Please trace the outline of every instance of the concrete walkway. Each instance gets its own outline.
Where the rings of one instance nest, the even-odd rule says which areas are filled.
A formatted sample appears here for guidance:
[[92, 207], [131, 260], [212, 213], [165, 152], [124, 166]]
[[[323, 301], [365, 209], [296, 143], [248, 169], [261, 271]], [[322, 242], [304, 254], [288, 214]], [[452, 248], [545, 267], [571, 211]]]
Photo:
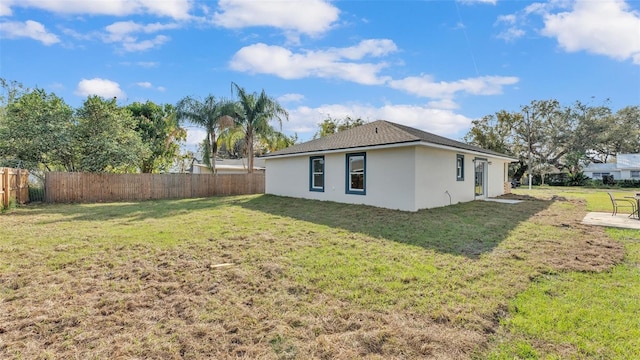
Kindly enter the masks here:
[[582, 221], [583, 224], [600, 226], [609, 227], [626, 228], [631, 229], [636, 229], [640, 230], [640, 220], [637, 218], [629, 218], [627, 214], [617, 214], [616, 216], [612, 216], [610, 212], [605, 213], [603, 212], [591, 212], [586, 214], [586, 215]]
[[522, 202], [522, 200], [504, 199], [488, 198], [482, 199], [485, 201], [495, 202], [509, 204], [516, 204]]

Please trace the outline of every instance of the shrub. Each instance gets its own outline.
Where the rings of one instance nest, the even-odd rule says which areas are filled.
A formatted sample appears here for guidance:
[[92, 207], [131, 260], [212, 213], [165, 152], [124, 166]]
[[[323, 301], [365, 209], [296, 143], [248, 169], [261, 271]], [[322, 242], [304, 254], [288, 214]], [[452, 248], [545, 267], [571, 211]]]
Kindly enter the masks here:
[[618, 180], [616, 181], [616, 185], [622, 188], [640, 188], [640, 179], [626, 179], [624, 180]]
[[577, 172], [574, 174], [570, 174], [567, 181], [567, 185], [572, 186], [585, 186], [589, 180], [590, 178], [587, 176], [582, 172]]
[[602, 177], [602, 181], [604, 185], [614, 185], [616, 184], [616, 180], [615, 182], [613, 175], [603, 175]]

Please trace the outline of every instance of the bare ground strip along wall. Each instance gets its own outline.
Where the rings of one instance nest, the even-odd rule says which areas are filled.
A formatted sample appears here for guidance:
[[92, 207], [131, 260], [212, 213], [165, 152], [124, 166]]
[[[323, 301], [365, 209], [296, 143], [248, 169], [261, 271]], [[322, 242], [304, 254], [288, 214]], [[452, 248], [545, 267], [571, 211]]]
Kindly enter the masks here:
[[205, 174], [107, 174], [85, 173], [51, 172], [46, 175], [45, 184], [45, 201], [56, 203], [74, 203], [132, 201], [164, 199], [205, 197], [221, 195], [236, 195], [264, 193], [264, 173], [240, 174], [221, 174], [217, 175]]

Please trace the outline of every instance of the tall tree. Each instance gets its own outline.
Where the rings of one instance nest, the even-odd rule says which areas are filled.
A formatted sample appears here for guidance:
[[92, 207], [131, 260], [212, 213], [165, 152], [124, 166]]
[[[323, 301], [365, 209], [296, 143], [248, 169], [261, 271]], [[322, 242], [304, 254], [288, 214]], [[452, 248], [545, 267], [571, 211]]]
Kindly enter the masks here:
[[579, 101], [573, 105], [573, 111], [577, 124], [575, 132], [574, 154], [571, 155], [572, 163], [589, 162], [605, 162], [616, 153], [612, 145], [612, 130], [614, 123], [613, 115], [610, 108], [606, 106], [590, 106]]
[[245, 153], [248, 159], [248, 172], [253, 172], [254, 156], [254, 149], [256, 137], [267, 136], [273, 129], [269, 122], [276, 119], [281, 127], [283, 118], [288, 120], [288, 112], [274, 99], [268, 96], [263, 89], [260, 93], [249, 93], [243, 88], [232, 82], [232, 91], [237, 95], [238, 99], [234, 113], [234, 119], [236, 126], [243, 130], [245, 137]]
[[485, 116], [481, 119], [472, 121], [472, 126], [469, 131], [464, 137], [464, 141], [472, 145], [478, 146], [483, 148], [489, 150], [511, 155], [517, 155], [513, 153], [512, 132], [513, 122], [517, 119], [511, 119], [514, 115], [502, 110], [494, 114]]
[[315, 139], [320, 138], [342, 131], [358, 126], [365, 124], [365, 122], [363, 119], [359, 118], [354, 119], [347, 115], [344, 119], [335, 119], [329, 116], [322, 122], [318, 124], [319, 130], [314, 134], [313, 138]]
[[16, 81], [9, 81], [1, 77], [0, 78], [0, 116], [3, 116], [8, 104], [13, 103], [16, 99], [30, 91], [30, 89], [26, 88], [23, 84]]
[[216, 136], [222, 131], [233, 124], [233, 120], [228, 115], [233, 110], [233, 104], [224, 100], [217, 100], [213, 95], [209, 95], [203, 101], [190, 97], [186, 97], [180, 100], [177, 104], [177, 116], [180, 121], [188, 121], [205, 129], [206, 135], [204, 142], [203, 160], [215, 174], [215, 161], [217, 153], [217, 143]]
[[76, 140], [80, 158], [78, 169], [82, 171], [93, 172], [137, 172], [141, 159], [147, 156], [149, 149], [143, 144], [139, 135], [136, 131], [136, 122], [128, 109], [117, 106], [115, 98], [107, 100], [97, 96], [90, 96], [76, 112], [77, 120]]
[[574, 174], [578, 172], [581, 164], [590, 161], [604, 162], [616, 154], [622, 149], [634, 150], [632, 143], [640, 144], [640, 136], [628, 136], [639, 133], [638, 107], [627, 107], [614, 115], [606, 105], [592, 106], [577, 102], [570, 107], [561, 106], [557, 100], [541, 100], [521, 107], [520, 112], [510, 112], [502, 111], [473, 122], [473, 126], [465, 138], [466, 141], [493, 150], [507, 153], [519, 157], [521, 163], [527, 165], [520, 168], [528, 168], [533, 172], [543, 173], [555, 170], [567, 170]]
[[167, 171], [176, 161], [180, 154], [180, 142], [186, 140], [186, 130], [180, 126], [175, 109], [172, 105], [166, 104], [163, 106], [148, 101], [144, 103], [134, 102], [126, 107], [132, 114], [136, 123], [136, 130], [140, 136], [144, 144], [148, 146], [150, 151], [141, 160], [140, 167], [141, 173], [151, 173], [163, 171]]
[[37, 89], [17, 96], [11, 95], [0, 119], [0, 159], [11, 159], [15, 162], [20, 162], [22, 167], [36, 170], [41, 167], [48, 171], [61, 169], [69, 171], [74, 170], [75, 156], [73, 136], [74, 125], [72, 108], [65, 103], [62, 99], [41, 89]]
[[616, 156], [619, 153], [640, 153], [640, 106], [636, 105], [634, 106], [628, 106], [617, 111], [613, 117], [614, 121], [613, 123], [612, 136], [610, 136], [614, 139]]

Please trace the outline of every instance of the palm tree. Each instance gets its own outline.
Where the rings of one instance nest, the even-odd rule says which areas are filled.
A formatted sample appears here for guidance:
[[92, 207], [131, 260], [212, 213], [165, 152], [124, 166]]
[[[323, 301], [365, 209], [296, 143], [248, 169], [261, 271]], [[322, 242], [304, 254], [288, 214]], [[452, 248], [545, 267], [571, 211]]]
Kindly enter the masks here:
[[243, 130], [245, 141], [245, 152], [248, 158], [248, 173], [253, 172], [254, 156], [254, 141], [256, 136], [264, 137], [272, 133], [273, 129], [269, 123], [270, 120], [276, 119], [281, 127], [282, 125], [282, 119], [288, 120], [288, 112], [274, 99], [270, 97], [262, 90], [260, 94], [256, 93], [247, 93], [243, 88], [232, 82], [232, 94], [234, 90], [238, 97], [235, 110], [233, 115], [236, 126]]
[[264, 136], [261, 137], [259, 153], [263, 154], [272, 152], [289, 147], [293, 145], [297, 142], [298, 138], [297, 133], [292, 136], [288, 136], [281, 132], [272, 129], [272, 131]]
[[177, 117], [181, 120], [188, 120], [197, 125], [204, 127], [206, 131], [206, 138], [204, 142], [204, 152], [203, 161], [209, 166], [213, 173], [215, 173], [215, 162], [217, 151], [216, 133], [221, 131], [225, 128], [231, 126], [233, 119], [226, 115], [233, 106], [233, 104], [224, 100], [217, 100], [213, 95], [209, 95], [202, 101], [190, 97], [186, 97], [180, 100], [176, 106], [176, 111]]

